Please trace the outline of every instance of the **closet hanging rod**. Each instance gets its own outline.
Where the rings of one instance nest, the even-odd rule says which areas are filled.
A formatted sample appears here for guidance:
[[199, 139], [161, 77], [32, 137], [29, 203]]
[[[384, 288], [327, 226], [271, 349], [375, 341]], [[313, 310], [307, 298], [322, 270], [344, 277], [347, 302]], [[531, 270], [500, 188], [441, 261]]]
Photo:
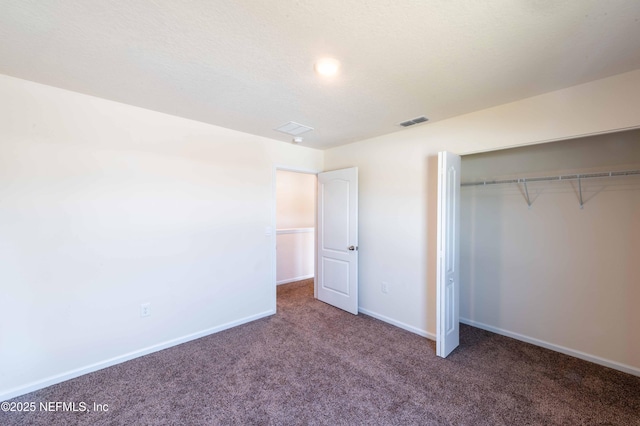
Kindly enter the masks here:
[[594, 178], [616, 177], [640, 175], [640, 170], [629, 170], [625, 171], [615, 171], [594, 173], [574, 174], [554, 176], [542, 177], [523, 178], [500, 180], [473, 182], [461, 183], [461, 186], [481, 186], [498, 184], [519, 183], [525, 183], [545, 181], [555, 181], [570, 180]]

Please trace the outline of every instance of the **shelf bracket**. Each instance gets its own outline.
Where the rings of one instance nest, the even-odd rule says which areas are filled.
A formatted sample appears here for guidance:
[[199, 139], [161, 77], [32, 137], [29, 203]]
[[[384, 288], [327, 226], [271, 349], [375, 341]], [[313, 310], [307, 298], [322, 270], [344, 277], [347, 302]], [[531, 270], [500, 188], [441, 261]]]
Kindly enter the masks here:
[[577, 175], [579, 190], [579, 197], [580, 209], [583, 209], [584, 204], [583, 200], [581, 182], [581, 176], [579, 175]]
[[531, 209], [532, 204], [530, 200], [530, 197], [528, 191], [527, 183], [526, 179], [523, 179], [524, 186], [526, 198], [527, 204], [529, 209]]

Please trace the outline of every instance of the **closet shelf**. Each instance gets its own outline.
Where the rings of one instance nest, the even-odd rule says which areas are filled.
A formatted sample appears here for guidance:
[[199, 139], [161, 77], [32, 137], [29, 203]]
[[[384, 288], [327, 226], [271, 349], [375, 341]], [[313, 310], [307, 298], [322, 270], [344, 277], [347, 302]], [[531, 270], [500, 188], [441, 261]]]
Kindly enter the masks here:
[[461, 186], [479, 186], [499, 184], [520, 183], [546, 181], [553, 181], [570, 180], [594, 178], [601, 178], [640, 175], [640, 170], [630, 170], [626, 171], [621, 171], [601, 172], [595, 173], [575, 174], [552, 176], [542, 177], [522, 178], [502, 180], [485, 181], [461, 183]]

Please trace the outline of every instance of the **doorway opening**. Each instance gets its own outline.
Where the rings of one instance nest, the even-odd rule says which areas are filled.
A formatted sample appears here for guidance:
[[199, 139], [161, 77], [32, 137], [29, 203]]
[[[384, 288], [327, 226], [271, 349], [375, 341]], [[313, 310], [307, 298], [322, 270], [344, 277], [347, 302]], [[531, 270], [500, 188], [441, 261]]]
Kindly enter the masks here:
[[314, 280], [314, 292], [315, 294], [316, 258], [316, 208], [317, 176], [314, 172], [276, 168], [275, 174], [275, 286], [308, 280]]

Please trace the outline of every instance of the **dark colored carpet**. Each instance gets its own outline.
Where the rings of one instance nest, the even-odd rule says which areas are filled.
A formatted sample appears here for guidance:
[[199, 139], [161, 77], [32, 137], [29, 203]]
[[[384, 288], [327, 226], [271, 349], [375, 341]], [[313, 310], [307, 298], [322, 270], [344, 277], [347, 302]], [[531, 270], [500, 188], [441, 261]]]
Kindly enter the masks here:
[[73, 413], [63, 412], [0, 413], [0, 425], [35, 424], [41, 425], [248, 424], [275, 425], [323, 424], [330, 425], [616, 425], [640, 425], [640, 378], [467, 326], [461, 326], [461, 346], [446, 359], [436, 358], [433, 342], [363, 315], [353, 316], [313, 299], [312, 281], [279, 286], [277, 315], [149, 355], [17, 398], [11, 402], [80, 402], [108, 404], [108, 412]]

